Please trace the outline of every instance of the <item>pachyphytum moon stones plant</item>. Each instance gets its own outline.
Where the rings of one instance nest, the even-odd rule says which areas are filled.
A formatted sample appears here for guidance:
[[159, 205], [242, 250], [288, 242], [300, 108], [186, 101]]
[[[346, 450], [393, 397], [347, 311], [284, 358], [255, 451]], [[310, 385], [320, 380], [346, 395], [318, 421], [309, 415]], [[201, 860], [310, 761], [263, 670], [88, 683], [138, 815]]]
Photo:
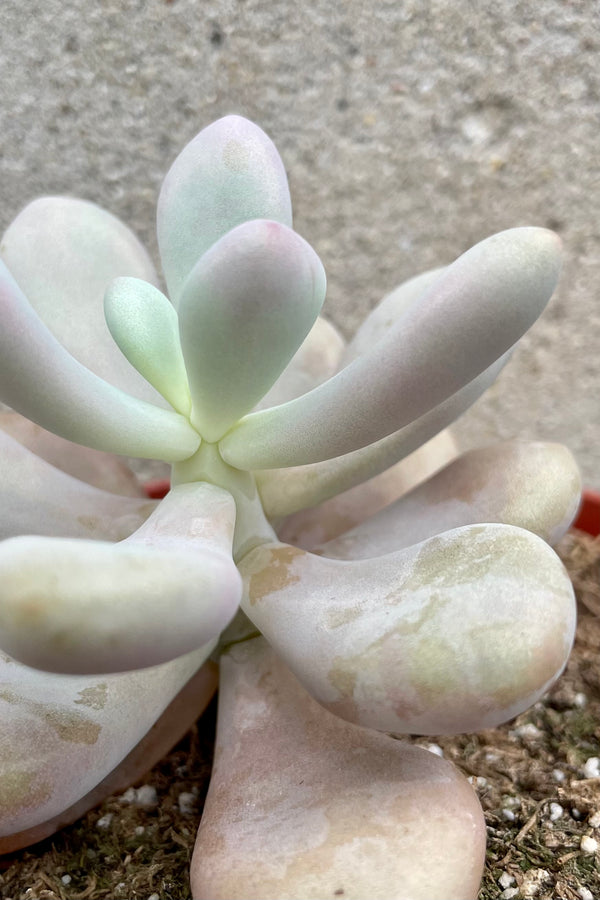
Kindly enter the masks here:
[[[413, 278], [382, 300], [347, 346], [320, 314], [326, 286], [322, 262], [293, 228], [287, 178], [274, 145], [256, 125], [232, 115], [207, 127], [182, 151], [165, 178], [158, 202], [158, 237], [166, 294], [146, 253], [125, 225], [91, 203], [64, 197], [36, 199], [11, 223], [0, 245], [0, 400], [12, 409], [1, 420], [0, 667], [0, 850], [9, 851], [45, 836], [142, 771], [181, 734], [214, 688], [214, 660], [220, 660], [221, 682], [216, 760], [191, 871], [194, 898], [384, 898], [466, 900], [476, 896], [483, 866], [485, 822], [471, 786], [445, 760], [388, 735], [449, 733], [495, 726], [533, 704], [563, 670], [574, 637], [575, 609], [571, 584], [549, 544], [563, 534], [578, 508], [579, 477], [569, 452], [557, 445], [511, 441], [457, 456], [445, 428], [488, 388], [551, 296], [559, 274], [559, 241], [546, 229], [523, 227], [491, 236], [447, 267]], [[161, 503], [148, 500], [111, 454], [158, 459], [172, 463], [172, 489]]]

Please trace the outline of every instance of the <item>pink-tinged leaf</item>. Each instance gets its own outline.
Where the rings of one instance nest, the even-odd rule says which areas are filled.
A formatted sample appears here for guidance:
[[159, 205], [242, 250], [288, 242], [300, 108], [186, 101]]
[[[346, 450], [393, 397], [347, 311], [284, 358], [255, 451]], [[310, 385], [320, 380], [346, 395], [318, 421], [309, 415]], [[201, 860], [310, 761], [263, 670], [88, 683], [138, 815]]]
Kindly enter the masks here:
[[270, 518], [278, 518], [321, 503], [383, 472], [421, 447], [448, 426], [476, 401], [493, 382], [510, 357], [510, 351], [483, 373], [447, 400], [409, 425], [371, 445], [340, 457], [309, 465], [256, 472], [256, 479], [265, 511]]
[[0, 642], [3, 650], [27, 665], [57, 672], [84, 674], [122, 671], [157, 665], [215, 641], [237, 610], [241, 593], [240, 577], [231, 556], [235, 511], [234, 500], [226, 491], [205, 483], [175, 487], [136, 532], [120, 543], [35, 537], [16, 537], [0, 543]]
[[152, 512], [156, 504], [147, 499], [120, 496], [94, 487], [66, 474], [28, 450], [4, 432], [0, 430], [0, 455], [2, 462], [0, 473], [0, 540], [21, 535], [44, 535], [48, 537], [66, 537], [116, 541], [123, 540], [140, 527]]
[[[29, 668], [0, 653], [0, 780], [3, 788], [0, 809], [0, 854], [40, 839], [44, 824], [62, 815], [62, 822], [71, 821], [68, 810], [100, 784], [144, 738], [169, 704], [209, 655], [204, 649], [159, 667], [136, 672], [98, 677], [50, 674]], [[61, 826], [55, 821], [50, 833]]]
[[211, 124], [197, 135], [178, 156], [164, 179], [158, 203], [157, 220], [158, 238], [163, 269], [171, 300], [177, 306], [185, 282], [199, 259], [212, 245], [234, 227], [252, 219], [271, 219], [292, 227], [291, 203], [285, 170], [274, 144], [258, 126], [240, 116], [229, 115]]
[[542, 312], [556, 285], [560, 268], [560, 241], [554, 233], [540, 228], [517, 228], [492, 236], [469, 250], [445, 271], [377, 345], [312, 392], [281, 406], [248, 415], [219, 444], [225, 461], [240, 468], [257, 469], [309, 464], [345, 454], [381, 439], [411, 423], [452, 396], [510, 349]]
[[427, 481], [365, 521], [333, 540], [319, 545], [317, 552], [329, 557], [353, 559], [382, 555], [424, 540], [442, 532], [465, 525], [494, 522], [521, 527], [533, 532], [552, 544], [562, 537], [574, 520], [581, 498], [581, 478], [575, 461], [569, 450], [561, 445], [532, 442], [508, 441], [465, 453]]
[[392, 733], [431, 734], [477, 731], [500, 724], [533, 705], [561, 673], [571, 650], [576, 624], [576, 607], [572, 584], [557, 555], [537, 536], [522, 529], [504, 525], [486, 524], [457, 528], [402, 550], [382, 556], [350, 561], [324, 558], [285, 544], [266, 544], [250, 552], [239, 564], [245, 583], [242, 608], [311, 694], [331, 711], [359, 725]]
[[399, 900], [475, 900], [485, 857], [485, 821], [476, 795], [464, 777], [450, 763], [425, 750], [349, 724], [330, 714], [315, 703], [262, 639], [238, 643], [222, 657], [215, 762], [191, 867], [192, 896], [233, 900], [279, 900], [284, 897], [318, 900], [337, 897]]
[[344, 367], [359, 357], [367, 353], [392, 329], [396, 326], [402, 316], [406, 314], [410, 307], [420, 299], [432, 287], [443, 272], [445, 268], [437, 268], [420, 274], [404, 282], [383, 298], [366, 317], [349, 343], [344, 353], [341, 365]]
[[121, 458], [116, 455], [90, 449], [66, 440], [55, 435], [17, 413], [10, 411], [0, 413], [0, 429], [33, 453], [60, 470], [77, 479], [109, 492], [130, 497], [147, 497], [146, 492], [134, 473]]
[[372, 478], [334, 497], [315, 507], [304, 509], [286, 518], [277, 528], [277, 534], [280, 540], [312, 551], [352, 529], [392, 503], [431, 476], [458, 455], [458, 449], [450, 431], [444, 430], [404, 459]]

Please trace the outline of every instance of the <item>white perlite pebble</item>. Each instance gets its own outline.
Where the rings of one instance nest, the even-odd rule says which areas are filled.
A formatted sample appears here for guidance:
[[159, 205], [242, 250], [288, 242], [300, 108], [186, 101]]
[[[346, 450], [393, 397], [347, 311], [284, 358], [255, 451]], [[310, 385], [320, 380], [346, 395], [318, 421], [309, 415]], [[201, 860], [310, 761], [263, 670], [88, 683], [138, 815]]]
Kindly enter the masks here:
[[530, 898], [537, 897], [543, 887], [549, 884], [553, 880], [550, 874], [547, 870], [540, 868], [535, 869], [531, 869], [524, 874], [523, 880], [520, 886], [520, 893], [525, 898]]
[[196, 802], [196, 798], [194, 794], [189, 792], [181, 792], [178, 797], [178, 806], [182, 815], [191, 815], [195, 812]]
[[566, 775], [562, 770], [558, 769], [553, 769], [552, 776], [555, 782], [559, 783], [563, 783], [566, 779]]
[[579, 897], [583, 900], [594, 900], [593, 894], [588, 888], [584, 887], [580, 887], [577, 892]]
[[581, 839], [580, 843], [580, 847], [583, 853], [590, 855], [595, 853], [598, 848], [598, 841], [592, 837], [588, 835], [584, 835]]
[[152, 785], [143, 785], [138, 788], [130, 788], [121, 796], [120, 801], [124, 803], [136, 804], [136, 805], [146, 809], [150, 809], [155, 808], [158, 804], [158, 798], [156, 790]]
[[158, 893], [152, 893], [148, 898], [148, 900], [160, 900], [159, 895]]
[[600, 810], [596, 810], [593, 814], [591, 814], [588, 821], [590, 826], [595, 829], [600, 827]]
[[584, 778], [596, 778], [600, 777], [600, 757], [589, 757], [586, 761], [583, 767]]
[[519, 889], [515, 887], [509, 887], [502, 891], [500, 897], [504, 900], [513, 900], [513, 898], [517, 897], [519, 893]]
[[135, 804], [143, 808], [148, 809], [155, 808], [158, 804], [158, 798], [156, 790], [152, 785], [143, 785], [136, 790]]
[[97, 824], [96, 822], [96, 827], [101, 830], [109, 830], [113, 817], [113, 813], [108, 813], [97, 820]]
[[141, 825], [140, 826], [136, 826], [135, 831], [136, 836], [140, 836], [144, 834], [145, 830], [145, 826]]
[[443, 758], [444, 752], [442, 748], [438, 744], [434, 743], [429, 743], [420, 745], [422, 748], [438, 756]]
[[575, 694], [573, 701], [573, 705], [578, 708], [584, 708], [587, 704], [587, 696], [583, 692], [579, 692]]
[[516, 817], [514, 812], [509, 809], [506, 808], [502, 809], [502, 814], [505, 820], [509, 821], [510, 822], [514, 822]]
[[518, 737], [525, 740], [534, 740], [539, 738], [542, 736], [542, 732], [532, 723], [527, 723], [514, 730], [513, 734]]
[[469, 776], [468, 780], [472, 786], [476, 789], [484, 789], [489, 784], [486, 778], [482, 776]]
[[72, 878], [69, 874], [65, 874], [65, 875], [61, 877], [61, 882], [65, 885], [69, 885], [72, 879]]
[[555, 802], [550, 802], [550, 812], [549, 816], [551, 821], [556, 821], [563, 815], [564, 809], [559, 803]]
[[503, 872], [501, 876], [499, 877], [498, 882], [500, 886], [504, 889], [511, 887], [515, 884], [515, 878], [507, 872]]

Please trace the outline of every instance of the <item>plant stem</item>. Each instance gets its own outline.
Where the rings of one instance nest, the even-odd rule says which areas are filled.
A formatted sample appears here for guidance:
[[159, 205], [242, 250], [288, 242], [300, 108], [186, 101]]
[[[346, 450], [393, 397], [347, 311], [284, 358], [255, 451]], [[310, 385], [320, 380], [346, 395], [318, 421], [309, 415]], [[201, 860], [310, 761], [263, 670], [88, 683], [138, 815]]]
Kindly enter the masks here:
[[207, 482], [223, 488], [230, 492], [235, 501], [237, 511], [233, 547], [233, 557], [236, 563], [251, 550], [262, 543], [277, 541], [277, 537], [265, 516], [254, 477], [252, 473], [234, 468], [225, 463], [220, 455], [217, 444], [203, 441], [195, 454], [188, 459], [173, 465], [171, 482], [173, 486], [180, 484], [194, 482]]

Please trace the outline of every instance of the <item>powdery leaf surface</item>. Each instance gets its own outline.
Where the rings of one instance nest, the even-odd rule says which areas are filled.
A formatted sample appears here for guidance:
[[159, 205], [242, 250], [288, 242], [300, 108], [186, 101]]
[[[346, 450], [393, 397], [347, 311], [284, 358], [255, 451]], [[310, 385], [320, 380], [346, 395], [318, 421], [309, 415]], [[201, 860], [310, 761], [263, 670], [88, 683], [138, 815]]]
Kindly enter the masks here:
[[[473, 780], [489, 825], [487, 863], [479, 900], [523, 900], [527, 898], [573, 900], [600, 896], [600, 789], [600, 766], [593, 762], [600, 757], [600, 541], [572, 531], [558, 547], [574, 581], [578, 595], [580, 621], [574, 650], [565, 674], [535, 707], [506, 725], [470, 736], [413, 738], [413, 742], [441, 752]], [[180, 900], [189, 896], [188, 867], [200, 814], [209, 779], [216, 710], [215, 703], [174, 751], [139, 783], [155, 789], [158, 803], [150, 806], [135, 801], [148, 793], [132, 790], [109, 799], [72, 826], [35, 847], [0, 859], [0, 895], [6, 900], [126, 900]]]

